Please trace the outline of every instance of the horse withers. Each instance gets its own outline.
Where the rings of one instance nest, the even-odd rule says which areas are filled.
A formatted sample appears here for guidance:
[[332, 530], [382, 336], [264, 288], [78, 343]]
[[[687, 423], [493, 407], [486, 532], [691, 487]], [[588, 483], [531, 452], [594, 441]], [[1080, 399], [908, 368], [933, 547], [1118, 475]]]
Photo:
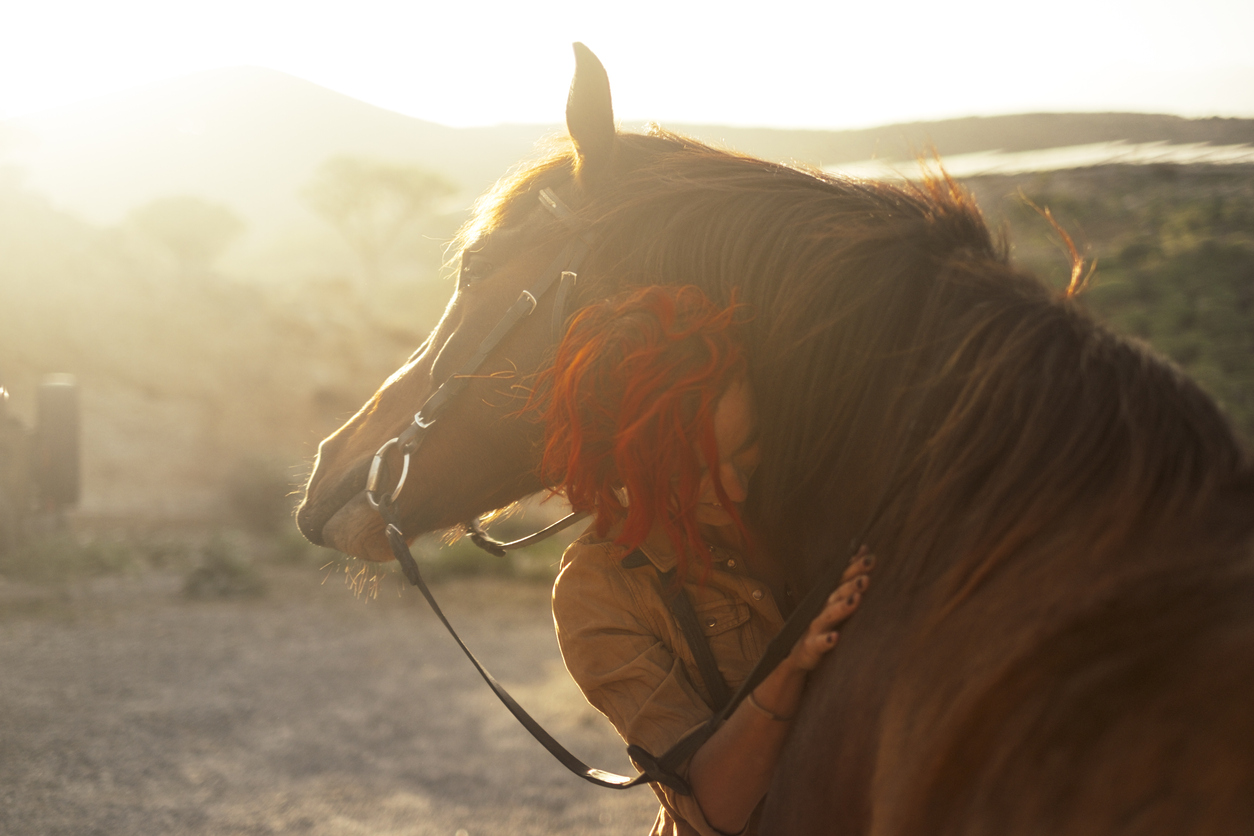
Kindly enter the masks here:
[[[945, 177], [901, 185], [845, 179], [721, 151], [658, 129], [642, 136], [615, 131], [606, 73], [591, 53], [579, 46], [567, 116], [570, 144], [499, 183], [459, 235], [463, 253], [457, 290], [432, 336], [347, 424], [323, 442], [297, 521], [309, 538], [365, 559], [389, 560], [382, 523], [365, 498], [366, 471], [381, 444], [403, 432], [434, 389], [466, 364], [498, 321], [576, 235], [589, 244], [569, 309], [638, 284], [695, 284], [724, 305], [734, 296], [752, 312], [745, 331], [760, 418], [763, 456], [746, 514], [800, 587], [862, 536], [880, 556], [875, 589], [843, 632], [841, 646], [815, 674], [769, 796], [762, 832], [775, 834], [1254, 833], [1254, 464], [1213, 401], [1168, 363], [1092, 322], [1071, 289], [1058, 293], [1013, 266], [966, 193]], [[536, 474], [538, 426], [518, 412], [531, 378], [550, 357], [555, 300], [549, 294], [498, 343], [416, 449], [393, 511], [407, 537], [448, 527], [543, 488]], [[572, 211], [559, 219], [540, 200], [546, 188]]]

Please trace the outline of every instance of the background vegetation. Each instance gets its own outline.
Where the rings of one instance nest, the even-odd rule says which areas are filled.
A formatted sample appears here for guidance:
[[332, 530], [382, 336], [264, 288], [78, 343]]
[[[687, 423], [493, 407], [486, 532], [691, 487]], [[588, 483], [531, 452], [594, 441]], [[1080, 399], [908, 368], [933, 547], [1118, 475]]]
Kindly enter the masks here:
[[[351, 270], [298, 282], [269, 282], [222, 272], [214, 266], [243, 222], [226, 207], [179, 195], [144, 204], [115, 227], [95, 226], [59, 209], [24, 184], [17, 171], [0, 169], [0, 383], [12, 393], [6, 409], [27, 428], [35, 426], [35, 390], [43, 374], [68, 371], [78, 378], [82, 411], [83, 498], [68, 530], [54, 519], [32, 518], [27, 546], [0, 557], [0, 577], [40, 580], [165, 564], [200, 573], [195, 595], [258, 591], [243, 567], [258, 560], [327, 562], [294, 531], [290, 519], [294, 492], [305, 476], [319, 440], [345, 420], [418, 344], [439, 316], [450, 288], [440, 277], [443, 240], [453, 225], [424, 206], [381, 216], [388, 237], [371, 249], [369, 270]], [[413, 260], [416, 251], [426, 280], [398, 281], [387, 267]], [[172, 539], [183, 542], [173, 560], [150, 560], [172, 552], [147, 546]], [[410, 201], [415, 200], [414, 169], [401, 168]], [[376, 190], [383, 178], [374, 164], [365, 167]], [[435, 189], [447, 187], [431, 175]]]
[[[281, 267], [269, 274], [262, 259], [245, 272], [230, 262], [229, 253], [248, 232], [251, 218], [213, 200], [178, 193], [142, 202], [115, 224], [92, 223], [59, 208], [12, 168], [0, 168], [0, 378], [13, 394], [8, 407], [27, 427], [34, 425], [34, 391], [42, 374], [70, 371], [80, 381], [83, 419], [84, 495], [70, 527], [0, 561], [0, 576], [34, 579], [131, 571], [142, 566], [178, 567], [187, 573], [190, 596], [255, 594], [260, 590], [248, 567], [260, 562], [326, 566], [363, 591], [379, 579], [303, 543], [289, 522], [293, 499], [322, 438], [343, 422], [411, 352], [437, 320], [451, 290], [443, 249], [466, 210], [449, 208], [446, 197], [468, 186], [431, 162], [334, 155], [309, 168], [292, 199], [305, 202], [324, 237], [312, 253], [340, 251], [342, 259], [300, 261], [290, 241]], [[1254, 438], [1254, 165], [1109, 165], [1015, 175], [987, 175], [965, 179], [994, 225], [1006, 228], [1016, 260], [1061, 286], [1067, 279], [1067, 260], [1054, 229], [1033, 206], [1047, 207], [1097, 267], [1084, 303], [1114, 330], [1148, 342], [1187, 371], [1218, 399], [1246, 438]], [[518, 577], [546, 577], [555, 566], [561, 544], [504, 562], [482, 557], [467, 545], [441, 550], [433, 540], [418, 547], [435, 575], [493, 572]]]
[[1008, 229], [1017, 260], [1061, 286], [1068, 278], [1057, 235], [1034, 207], [1046, 207], [1096, 267], [1083, 302], [1113, 330], [1145, 341], [1178, 364], [1218, 400], [1247, 440], [1254, 439], [1254, 165], [1177, 165], [1111, 166], [1064, 171], [972, 178], [968, 182], [993, 222]]

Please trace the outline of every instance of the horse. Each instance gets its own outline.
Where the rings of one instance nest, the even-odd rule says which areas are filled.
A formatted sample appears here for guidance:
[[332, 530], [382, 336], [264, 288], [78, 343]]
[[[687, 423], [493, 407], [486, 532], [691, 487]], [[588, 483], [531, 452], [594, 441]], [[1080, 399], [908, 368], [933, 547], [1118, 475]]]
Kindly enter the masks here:
[[[392, 559], [364, 486], [375, 450], [410, 426], [415, 410], [441, 382], [458, 375], [464, 387], [426, 430], [392, 510], [407, 538], [453, 526], [546, 488], [537, 473], [541, 427], [523, 411], [533, 375], [552, 360], [553, 327], [580, 306], [642, 284], [695, 284], [721, 304], [741, 303], [749, 313], [743, 329], [760, 419], [762, 458], [745, 515], [792, 580], [803, 588], [854, 542], [867, 542], [880, 557], [873, 584], [835, 651], [813, 675], [766, 801], [763, 834], [1250, 833], [1254, 819], [1254, 462], [1212, 399], [1170, 363], [1095, 323], [1079, 303], [1079, 280], [1059, 291], [1014, 266], [967, 193], [943, 173], [911, 185], [854, 180], [717, 149], [655, 127], [638, 134], [616, 131], [607, 74], [592, 53], [577, 44], [565, 140], [542, 159], [505, 176], [480, 202], [456, 241], [462, 252], [457, 288], [433, 333], [350, 420], [322, 443], [296, 519], [307, 538], [366, 560]], [[577, 238], [587, 250], [567, 303], [546, 292], [469, 375], [461, 371], [503, 314]]]

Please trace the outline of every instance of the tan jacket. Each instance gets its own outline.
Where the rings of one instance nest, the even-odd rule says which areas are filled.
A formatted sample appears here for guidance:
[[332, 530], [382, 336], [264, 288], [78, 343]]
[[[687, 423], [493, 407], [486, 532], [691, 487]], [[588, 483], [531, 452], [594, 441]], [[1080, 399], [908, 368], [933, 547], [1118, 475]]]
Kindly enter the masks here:
[[[665, 602], [656, 568], [666, 572], [675, 566], [675, 557], [665, 538], [653, 537], [640, 548], [653, 564], [628, 569], [621, 564], [627, 552], [588, 531], [566, 550], [553, 593], [553, 609], [558, 641], [567, 668], [591, 704], [604, 714], [628, 744], [637, 744], [657, 757], [714, 714], [692, 653]], [[725, 681], [733, 691], [743, 682], [773, 636], [783, 627], [783, 620], [769, 588], [746, 574], [740, 553], [711, 546], [715, 564], [704, 586], [695, 577], [684, 585]], [[651, 834], [658, 836], [717, 836], [694, 799], [657, 784], [651, 785], [663, 805]], [[754, 833], [758, 817], [755, 812], [745, 832]]]

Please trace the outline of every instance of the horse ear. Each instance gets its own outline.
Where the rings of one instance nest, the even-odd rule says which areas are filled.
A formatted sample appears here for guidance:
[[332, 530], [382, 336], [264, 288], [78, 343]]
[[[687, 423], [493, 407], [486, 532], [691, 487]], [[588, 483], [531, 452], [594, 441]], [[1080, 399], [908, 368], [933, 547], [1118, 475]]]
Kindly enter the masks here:
[[616, 136], [612, 108], [608, 75], [598, 58], [583, 43], [575, 42], [573, 46], [576, 59], [576, 67], [569, 94], [566, 113], [567, 127], [579, 157], [579, 168], [582, 176], [586, 176], [606, 167], [612, 158]]

